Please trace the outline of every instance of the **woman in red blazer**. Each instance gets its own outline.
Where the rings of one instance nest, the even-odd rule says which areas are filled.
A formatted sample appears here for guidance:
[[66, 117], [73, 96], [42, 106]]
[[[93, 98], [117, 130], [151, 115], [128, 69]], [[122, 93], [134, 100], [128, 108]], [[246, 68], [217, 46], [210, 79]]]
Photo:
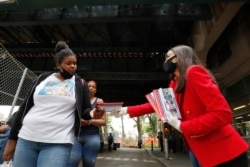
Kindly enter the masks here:
[[[168, 114], [168, 123], [182, 133], [189, 146], [198, 160], [202, 167], [248, 167], [248, 158], [246, 153], [248, 150], [248, 144], [238, 133], [231, 124], [232, 122], [232, 112], [226, 100], [220, 91], [218, 86], [213, 76], [206, 68], [202, 66], [194, 51], [190, 46], [180, 45], [169, 50], [165, 56], [166, 59], [163, 65], [164, 70], [175, 78], [175, 79], [171, 81], [170, 87], [173, 87], [175, 91], [175, 95], [183, 118], [179, 120], [170, 114]], [[141, 105], [123, 107], [119, 114], [123, 114], [128, 113], [132, 117], [138, 116], [154, 112], [154, 111], [150, 104], [146, 103]]]

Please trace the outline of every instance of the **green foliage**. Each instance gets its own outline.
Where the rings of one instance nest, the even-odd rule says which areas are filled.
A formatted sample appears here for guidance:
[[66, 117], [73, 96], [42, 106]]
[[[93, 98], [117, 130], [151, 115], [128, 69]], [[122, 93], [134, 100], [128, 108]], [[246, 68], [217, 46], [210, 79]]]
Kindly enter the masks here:
[[148, 133], [151, 137], [152, 136], [157, 133], [157, 118], [155, 114], [149, 114], [151, 115], [146, 115], [143, 121], [143, 124], [142, 129], [144, 133]]

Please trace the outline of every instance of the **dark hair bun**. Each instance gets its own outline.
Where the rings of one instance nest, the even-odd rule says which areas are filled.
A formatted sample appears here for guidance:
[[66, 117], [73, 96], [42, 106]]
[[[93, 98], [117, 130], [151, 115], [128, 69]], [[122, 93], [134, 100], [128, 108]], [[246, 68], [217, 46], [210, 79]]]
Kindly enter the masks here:
[[57, 53], [64, 49], [68, 49], [69, 47], [64, 41], [60, 41], [56, 44], [55, 49], [56, 54]]

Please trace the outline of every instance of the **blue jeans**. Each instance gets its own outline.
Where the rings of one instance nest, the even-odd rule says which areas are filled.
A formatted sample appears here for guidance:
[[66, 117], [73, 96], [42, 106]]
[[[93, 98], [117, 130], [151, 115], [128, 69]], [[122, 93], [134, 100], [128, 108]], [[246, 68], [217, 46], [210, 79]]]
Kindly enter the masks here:
[[71, 151], [70, 157], [68, 163], [68, 167], [78, 167], [78, 165], [82, 157], [82, 163], [83, 167], [95, 167], [96, 158], [100, 148], [100, 138], [99, 134], [91, 134], [87, 135], [85, 134], [81, 134], [78, 142], [77, 139], [76, 139]]
[[0, 164], [4, 163], [3, 162], [3, 154], [5, 147], [6, 146], [10, 131], [10, 128], [7, 128], [5, 132], [1, 135], [0, 140]]
[[14, 166], [19, 167], [67, 167], [67, 163], [70, 153], [72, 146], [72, 144], [66, 143], [45, 143], [35, 142], [27, 140], [20, 138], [18, 138], [14, 156]]
[[189, 156], [192, 163], [193, 167], [201, 167], [201, 166], [195, 156], [191, 150], [189, 150]]

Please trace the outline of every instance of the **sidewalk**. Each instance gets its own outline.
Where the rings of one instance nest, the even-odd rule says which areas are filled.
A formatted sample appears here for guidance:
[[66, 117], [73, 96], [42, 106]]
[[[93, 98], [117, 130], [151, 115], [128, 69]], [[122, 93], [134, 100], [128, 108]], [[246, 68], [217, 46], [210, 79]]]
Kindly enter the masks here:
[[179, 153], [181, 152], [173, 153], [169, 153], [169, 158], [167, 158], [164, 152], [161, 152], [159, 148], [154, 148], [153, 151], [149, 148], [145, 149], [151, 156], [155, 158], [159, 161], [161, 162], [164, 167], [192, 167], [192, 164], [187, 153]]

